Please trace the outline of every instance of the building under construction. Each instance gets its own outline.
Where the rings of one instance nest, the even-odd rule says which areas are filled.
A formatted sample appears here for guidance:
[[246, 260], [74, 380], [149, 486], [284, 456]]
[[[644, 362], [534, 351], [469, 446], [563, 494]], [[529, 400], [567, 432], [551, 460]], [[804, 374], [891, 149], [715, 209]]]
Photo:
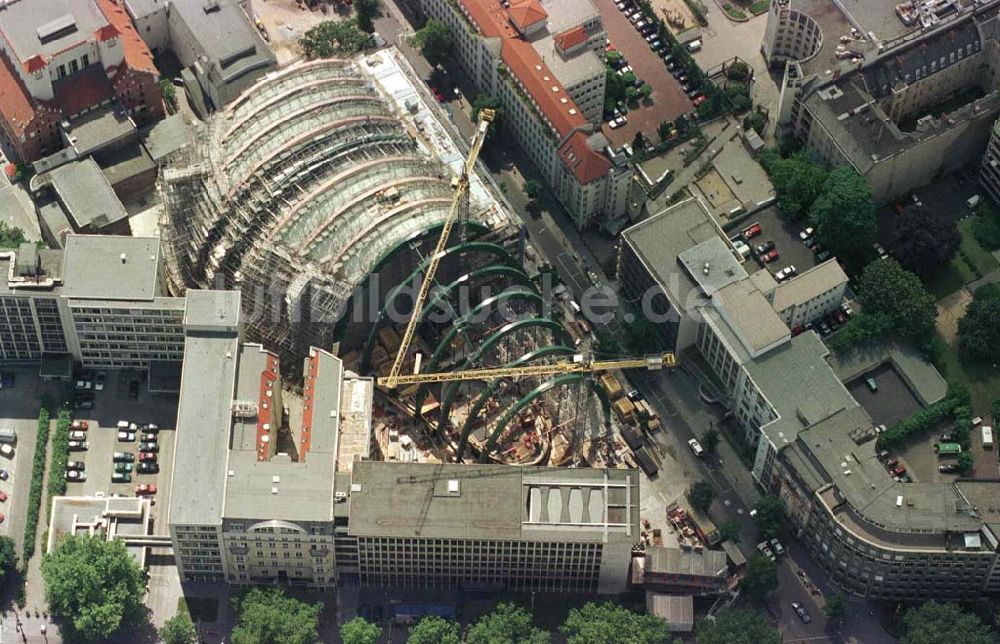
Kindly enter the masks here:
[[[452, 203], [455, 182], [467, 155], [440, 117], [440, 109], [394, 49], [356, 60], [321, 60], [299, 63], [265, 77], [200, 128], [194, 146], [182, 152], [161, 175], [165, 211], [162, 226], [171, 289], [222, 288], [241, 290], [248, 338], [278, 352], [285, 372], [294, 374], [311, 346], [329, 348], [338, 343], [346, 364], [365, 374], [387, 373], [411, 313], [420, 317], [404, 369], [406, 373], [470, 369], [570, 359], [580, 339], [553, 317], [512, 219], [485, 173], [473, 172], [460, 206], [459, 219], [433, 277], [435, 288], [420, 311], [412, 311], [415, 296]], [[609, 437], [609, 398], [583, 373], [531, 378], [503, 378], [402, 387], [393, 391], [392, 399], [427, 440], [458, 461], [476, 456], [506, 462], [543, 464], [577, 462]]]

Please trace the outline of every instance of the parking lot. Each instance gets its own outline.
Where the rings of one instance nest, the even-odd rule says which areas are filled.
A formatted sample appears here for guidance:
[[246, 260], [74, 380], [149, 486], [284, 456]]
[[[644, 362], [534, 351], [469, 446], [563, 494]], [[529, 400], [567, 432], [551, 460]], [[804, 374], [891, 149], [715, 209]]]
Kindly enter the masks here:
[[616, 6], [613, 0], [593, 0], [598, 9], [612, 45], [626, 57], [637, 78], [643, 80], [652, 87], [652, 104], [628, 110], [626, 125], [613, 130], [606, 124], [601, 129], [615, 147], [631, 142], [639, 130], [657, 142], [656, 129], [663, 121], [672, 121], [682, 114], [690, 113], [694, 108], [690, 100], [675, 79], [667, 70], [662, 58], [650, 49], [648, 44], [634, 26]]
[[802, 241], [798, 234], [806, 227], [805, 222], [794, 222], [782, 214], [777, 207], [773, 206], [761, 211], [740, 228], [743, 229], [755, 222], [760, 224], [762, 231], [760, 235], [751, 240], [751, 247], [754, 248], [768, 241], [772, 241], [778, 254], [777, 259], [769, 264], [759, 263], [773, 273], [788, 266], [794, 266], [799, 274], [820, 263], [814, 253]]
[[[957, 464], [957, 459], [953, 457], [939, 457], [933, 446], [940, 441], [941, 432], [952, 430], [951, 423], [945, 423], [934, 431], [928, 431], [906, 442], [895, 454], [906, 467], [912, 479], [919, 482], [951, 482], [959, 477], [959, 473], [941, 473], [937, 467], [942, 464]], [[1000, 465], [995, 448], [991, 450], [983, 450], [978, 427], [971, 433], [971, 446], [969, 451], [973, 457], [973, 470], [969, 478], [995, 480], [1000, 472]]]
[[[921, 409], [920, 404], [907, 385], [888, 362], [846, 384], [849, 391], [858, 403], [864, 407], [876, 425], [883, 424], [889, 427], [903, 419], [909, 417]], [[875, 377], [878, 388], [876, 392], [870, 391], [865, 380], [869, 376]]]

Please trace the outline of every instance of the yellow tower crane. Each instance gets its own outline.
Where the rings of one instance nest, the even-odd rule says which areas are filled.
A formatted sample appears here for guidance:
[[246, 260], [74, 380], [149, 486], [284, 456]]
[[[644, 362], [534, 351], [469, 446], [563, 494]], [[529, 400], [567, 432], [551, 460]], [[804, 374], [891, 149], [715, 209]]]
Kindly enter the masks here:
[[445, 253], [445, 249], [459, 214], [463, 197], [469, 186], [469, 180], [485, 140], [488, 128], [495, 116], [494, 109], [480, 109], [477, 126], [470, 151], [462, 170], [461, 175], [453, 181], [454, 194], [447, 217], [442, 227], [441, 233], [413, 305], [413, 309], [389, 375], [379, 379], [379, 383], [392, 389], [399, 384], [400, 373], [415, 332], [420, 314], [425, 302], [440, 262]]

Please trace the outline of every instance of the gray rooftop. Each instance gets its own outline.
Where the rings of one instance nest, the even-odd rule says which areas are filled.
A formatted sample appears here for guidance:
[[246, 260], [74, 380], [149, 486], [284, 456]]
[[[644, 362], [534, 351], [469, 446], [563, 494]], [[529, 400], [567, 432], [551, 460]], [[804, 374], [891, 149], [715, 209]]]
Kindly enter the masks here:
[[646, 550], [646, 572], [653, 574], [677, 574], [697, 576], [728, 576], [728, 566], [726, 553], [722, 551], [710, 550], [703, 550], [699, 552], [668, 547], [653, 547]]
[[[109, 539], [116, 537], [127, 539], [131, 537], [142, 537], [149, 534], [150, 510], [151, 500], [137, 497], [73, 497], [63, 496], [52, 499], [52, 511], [50, 517], [46, 549], [49, 553], [63, 537], [75, 534], [89, 535], [100, 531]], [[142, 546], [127, 545], [127, 552], [144, 568], [146, 548]]]
[[830, 363], [839, 379], [845, 383], [852, 380], [884, 363], [889, 362], [914, 394], [922, 405], [930, 405], [943, 399], [947, 393], [947, 383], [934, 366], [926, 361], [920, 353], [913, 347], [890, 341], [874, 341], [859, 345], [832, 355]]
[[780, 284], [774, 289], [773, 306], [776, 311], [782, 311], [790, 307], [803, 304], [823, 293], [830, 291], [848, 282], [848, 278], [837, 260], [831, 259], [820, 264]]
[[542, 6], [548, 15], [547, 22], [547, 28], [550, 33], [555, 35], [594, 19], [600, 19], [600, 15], [598, 10], [591, 0], [542, 0]]
[[18, 187], [0, 183], [0, 222], [7, 226], [21, 229], [24, 233], [26, 238], [31, 241], [41, 241], [41, 233], [39, 222], [30, 198]]
[[238, 291], [203, 290], [191, 289], [186, 292], [186, 301], [184, 323], [187, 330], [220, 331], [232, 332], [236, 330], [240, 321], [240, 299]]
[[532, 39], [532, 45], [536, 51], [556, 77], [565, 87], [571, 88], [585, 80], [598, 77], [605, 72], [605, 66], [593, 51], [589, 49], [583, 49], [568, 57], [564, 57], [557, 49], [552, 35], [559, 32], [544, 32], [541, 36]]
[[766, 297], [756, 286], [754, 281], [746, 279], [729, 284], [712, 295], [712, 303], [717, 308], [717, 312], [737, 340], [751, 357], [761, 356], [788, 340], [791, 336], [789, 328], [778, 315]]
[[136, 136], [136, 128], [130, 117], [124, 112], [114, 108], [108, 108], [89, 113], [72, 121], [69, 130], [68, 134], [73, 142], [72, 146], [81, 158], [95, 151], [121, 142]]
[[232, 82], [247, 74], [273, 65], [276, 59], [237, 3], [232, 0], [175, 0], [171, 5], [170, 17], [182, 20], [190, 31], [196, 43], [195, 48], [208, 59], [216, 74], [225, 82]]
[[23, 62], [35, 55], [41, 54], [47, 59], [57, 53], [82, 42], [95, 40], [94, 32], [109, 22], [93, 0], [20, 0], [8, 3], [0, 12], [0, 30], [13, 49], [17, 57]]
[[128, 215], [96, 161], [89, 157], [83, 160], [70, 162], [49, 172], [47, 177], [65, 209], [76, 230], [91, 229], [95, 232], [128, 217]]
[[190, 144], [192, 140], [191, 130], [182, 114], [176, 114], [159, 121], [142, 133], [142, 142], [153, 161], [157, 163], [165, 159], [174, 152]]
[[748, 278], [747, 274], [728, 245], [718, 237], [713, 237], [679, 254], [678, 260], [695, 282], [699, 285], [706, 295], [711, 295], [720, 289], [730, 284]]
[[236, 332], [224, 330], [217, 333], [192, 331], [186, 334], [176, 426], [176, 439], [168, 521], [172, 525], [220, 525], [227, 481], [225, 477], [240, 338]]
[[62, 294], [75, 298], [96, 300], [105, 299], [151, 301], [158, 295], [159, 285], [160, 246], [159, 239], [151, 237], [139, 237], [73, 234], [67, 236], [66, 240], [62, 273], [64, 284]]
[[350, 497], [350, 534], [360, 536], [489, 539], [600, 542], [634, 542], [639, 536], [638, 477], [635, 470], [605, 470], [581, 468], [544, 468], [483, 465], [401, 463], [363, 461], [354, 464]]
[[696, 199], [692, 198], [674, 205], [624, 230], [622, 236], [640, 258], [654, 280], [663, 287], [678, 310], [690, 310], [697, 304], [704, 301], [704, 294], [695, 292], [697, 284], [678, 266], [678, 258], [684, 252], [700, 243], [720, 236], [719, 230], [702, 204]]

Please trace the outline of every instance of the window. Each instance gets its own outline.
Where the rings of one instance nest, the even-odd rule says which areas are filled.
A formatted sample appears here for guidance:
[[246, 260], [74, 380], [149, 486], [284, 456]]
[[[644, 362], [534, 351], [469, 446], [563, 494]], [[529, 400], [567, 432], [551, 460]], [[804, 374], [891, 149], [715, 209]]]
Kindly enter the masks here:
[[60, 79], [64, 78], [66, 75], [66, 70], [65, 65], [59, 65], [57, 69], [58, 77]]
[[89, 60], [89, 56], [88, 54], [84, 54], [81, 59], [81, 67], [86, 68], [90, 64]]
[[77, 73], [79, 70], [79, 65], [78, 61], [74, 59], [74, 60], [70, 61], [70, 73], [73, 74]]

